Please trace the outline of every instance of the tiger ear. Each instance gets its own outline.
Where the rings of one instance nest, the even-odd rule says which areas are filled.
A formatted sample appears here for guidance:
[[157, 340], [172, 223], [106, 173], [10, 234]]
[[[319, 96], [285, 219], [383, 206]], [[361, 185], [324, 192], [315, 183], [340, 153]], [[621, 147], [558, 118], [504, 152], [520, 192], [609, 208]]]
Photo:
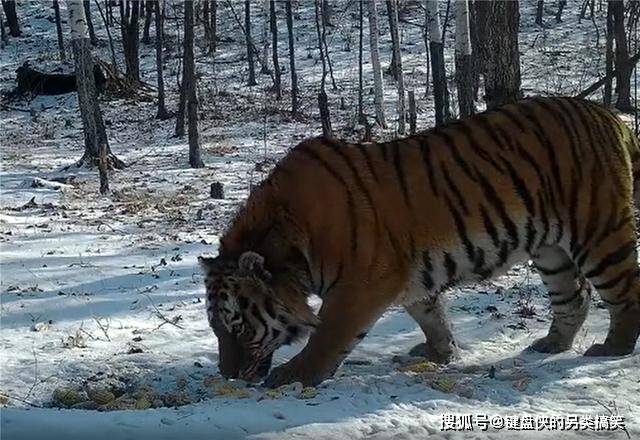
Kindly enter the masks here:
[[252, 251], [246, 251], [239, 257], [238, 266], [239, 273], [244, 276], [254, 276], [265, 281], [271, 280], [271, 273], [264, 268], [264, 257], [257, 253]]
[[198, 262], [202, 270], [207, 274], [210, 272], [215, 265], [217, 261], [217, 259], [213, 257], [210, 257], [198, 256]]

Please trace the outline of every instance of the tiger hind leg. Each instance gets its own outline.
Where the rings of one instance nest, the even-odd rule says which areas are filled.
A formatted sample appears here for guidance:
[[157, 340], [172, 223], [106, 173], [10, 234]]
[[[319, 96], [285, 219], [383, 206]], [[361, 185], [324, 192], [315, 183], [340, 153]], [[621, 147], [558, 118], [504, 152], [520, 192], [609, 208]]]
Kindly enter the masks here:
[[625, 222], [621, 227], [603, 232], [604, 236], [596, 239], [597, 244], [585, 250], [586, 254], [582, 259], [578, 259], [581, 263], [581, 270], [591, 282], [607, 307], [610, 315], [610, 320], [608, 333], [604, 343], [592, 345], [586, 352], [585, 356], [617, 356], [629, 354], [634, 350], [640, 331], [640, 270], [637, 259], [636, 240], [633, 216], [627, 216]]
[[553, 319], [547, 336], [537, 340], [529, 347], [533, 350], [544, 353], [558, 353], [570, 349], [577, 333], [583, 324], [588, 314], [590, 285], [586, 279], [579, 274], [573, 262], [564, 250], [558, 246], [546, 246], [541, 248], [533, 258], [534, 263], [543, 282], [548, 290], [553, 315]]
[[454, 356], [456, 345], [451, 332], [451, 326], [446, 316], [444, 306], [439, 295], [431, 298], [426, 298], [417, 302], [405, 306], [406, 310], [420, 326], [426, 337], [426, 342], [418, 344], [410, 350], [409, 355], [423, 357], [433, 362], [442, 364], [450, 362]]

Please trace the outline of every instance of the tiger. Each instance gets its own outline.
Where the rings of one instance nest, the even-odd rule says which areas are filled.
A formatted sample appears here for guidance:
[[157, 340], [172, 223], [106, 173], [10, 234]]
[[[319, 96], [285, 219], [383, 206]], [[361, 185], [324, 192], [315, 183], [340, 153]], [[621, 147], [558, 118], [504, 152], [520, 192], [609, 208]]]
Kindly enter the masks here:
[[[622, 356], [632, 353], [640, 332], [640, 270], [637, 259], [633, 191], [640, 166], [640, 141], [614, 113], [590, 101], [564, 97], [532, 97], [396, 140], [369, 144], [347, 142], [325, 137], [306, 139], [290, 150], [250, 195], [220, 239], [217, 257], [198, 257], [204, 276], [208, 321], [218, 339], [219, 368], [222, 375], [275, 387], [296, 381], [311, 387], [330, 377], [388, 307], [402, 305], [426, 335], [426, 340], [410, 352], [444, 364], [456, 356], [457, 348], [441, 299], [443, 293], [455, 286], [486, 280], [505, 272], [515, 264], [531, 261], [548, 291], [552, 320], [548, 334], [532, 343], [530, 349], [544, 353], [568, 351], [588, 314], [591, 290], [596, 290], [609, 311], [610, 321], [605, 340], [586, 349], [585, 356]], [[286, 363], [271, 369], [273, 353], [280, 347], [308, 336], [306, 346]], [[316, 315], [308, 302], [313, 293], [323, 300]]]

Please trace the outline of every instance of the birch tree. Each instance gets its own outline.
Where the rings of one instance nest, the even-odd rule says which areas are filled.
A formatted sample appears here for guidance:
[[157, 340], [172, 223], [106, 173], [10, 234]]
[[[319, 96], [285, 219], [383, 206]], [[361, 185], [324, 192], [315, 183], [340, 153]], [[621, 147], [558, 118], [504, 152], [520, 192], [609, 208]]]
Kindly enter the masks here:
[[457, 92], [460, 116], [464, 117], [469, 116], [475, 113], [474, 101], [473, 78], [473, 68], [472, 51], [470, 35], [469, 8], [468, 0], [458, 0], [456, 3], [455, 59]]
[[403, 136], [406, 132], [405, 123], [405, 94], [404, 79], [400, 49], [400, 43], [398, 23], [398, 7], [397, 0], [389, 0], [391, 9], [391, 29], [393, 45], [393, 51], [396, 62], [397, 77], [398, 97], [397, 112], [398, 110], [398, 133]]
[[325, 46], [323, 43], [325, 36], [324, 15], [322, 11], [322, 0], [314, 0], [316, 27], [318, 46], [322, 63], [322, 74], [320, 88], [318, 95], [318, 102], [323, 134], [326, 137], [332, 137], [332, 129], [329, 109], [328, 104], [328, 97], [326, 91], [327, 63], [325, 52]]
[[426, 6], [426, 24], [429, 41], [429, 49], [431, 65], [436, 125], [440, 125], [447, 121], [450, 117], [446, 93], [446, 76], [444, 62], [444, 47], [442, 37], [437, 0], [428, 0]]
[[85, 153], [78, 163], [78, 167], [84, 164], [89, 166], [98, 165], [100, 176], [100, 192], [105, 195], [109, 190], [107, 171], [109, 166], [120, 168], [124, 167], [123, 163], [112, 154], [109, 148], [106, 132], [97, 96], [94, 73], [94, 64], [90, 49], [87, 24], [82, 0], [68, 0], [69, 21], [71, 28], [71, 40], [75, 64], [78, 98], [83, 128], [85, 148]]
[[382, 79], [382, 73], [380, 61], [378, 39], [379, 35], [378, 30], [378, 25], [376, 5], [376, 1], [372, 0], [368, 0], [367, 3], [369, 8], [368, 15], [369, 27], [370, 53], [374, 79], [374, 101], [376, 120], [380, 127], [386, 128], [386, 121], [384, 111], [383, 84]]
[[358, 91], [358, 123], [362, 124], [366, 123], [366, 119], [364, 114], [363, 91], [364, 84], [363, 83], [363, 39], [364, 33], [363, 8], [363, 0], [359, 0], [359, 32], [358, 61], [358, 78], [359, 82]]

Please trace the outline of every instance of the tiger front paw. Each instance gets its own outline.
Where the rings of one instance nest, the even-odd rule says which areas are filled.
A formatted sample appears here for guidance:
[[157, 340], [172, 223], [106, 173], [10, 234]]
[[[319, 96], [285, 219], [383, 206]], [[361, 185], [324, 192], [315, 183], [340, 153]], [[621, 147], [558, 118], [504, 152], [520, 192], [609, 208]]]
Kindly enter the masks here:
[[296, 382], [300, 382], [305, 386], [315, 386], [331, 375], [320, 371], [316, 371], [310, 366], [304, 366], [294, 358], [288, 362], [273, 369], [263, 384], [265, 387], [274, 388], [284, 385]]

